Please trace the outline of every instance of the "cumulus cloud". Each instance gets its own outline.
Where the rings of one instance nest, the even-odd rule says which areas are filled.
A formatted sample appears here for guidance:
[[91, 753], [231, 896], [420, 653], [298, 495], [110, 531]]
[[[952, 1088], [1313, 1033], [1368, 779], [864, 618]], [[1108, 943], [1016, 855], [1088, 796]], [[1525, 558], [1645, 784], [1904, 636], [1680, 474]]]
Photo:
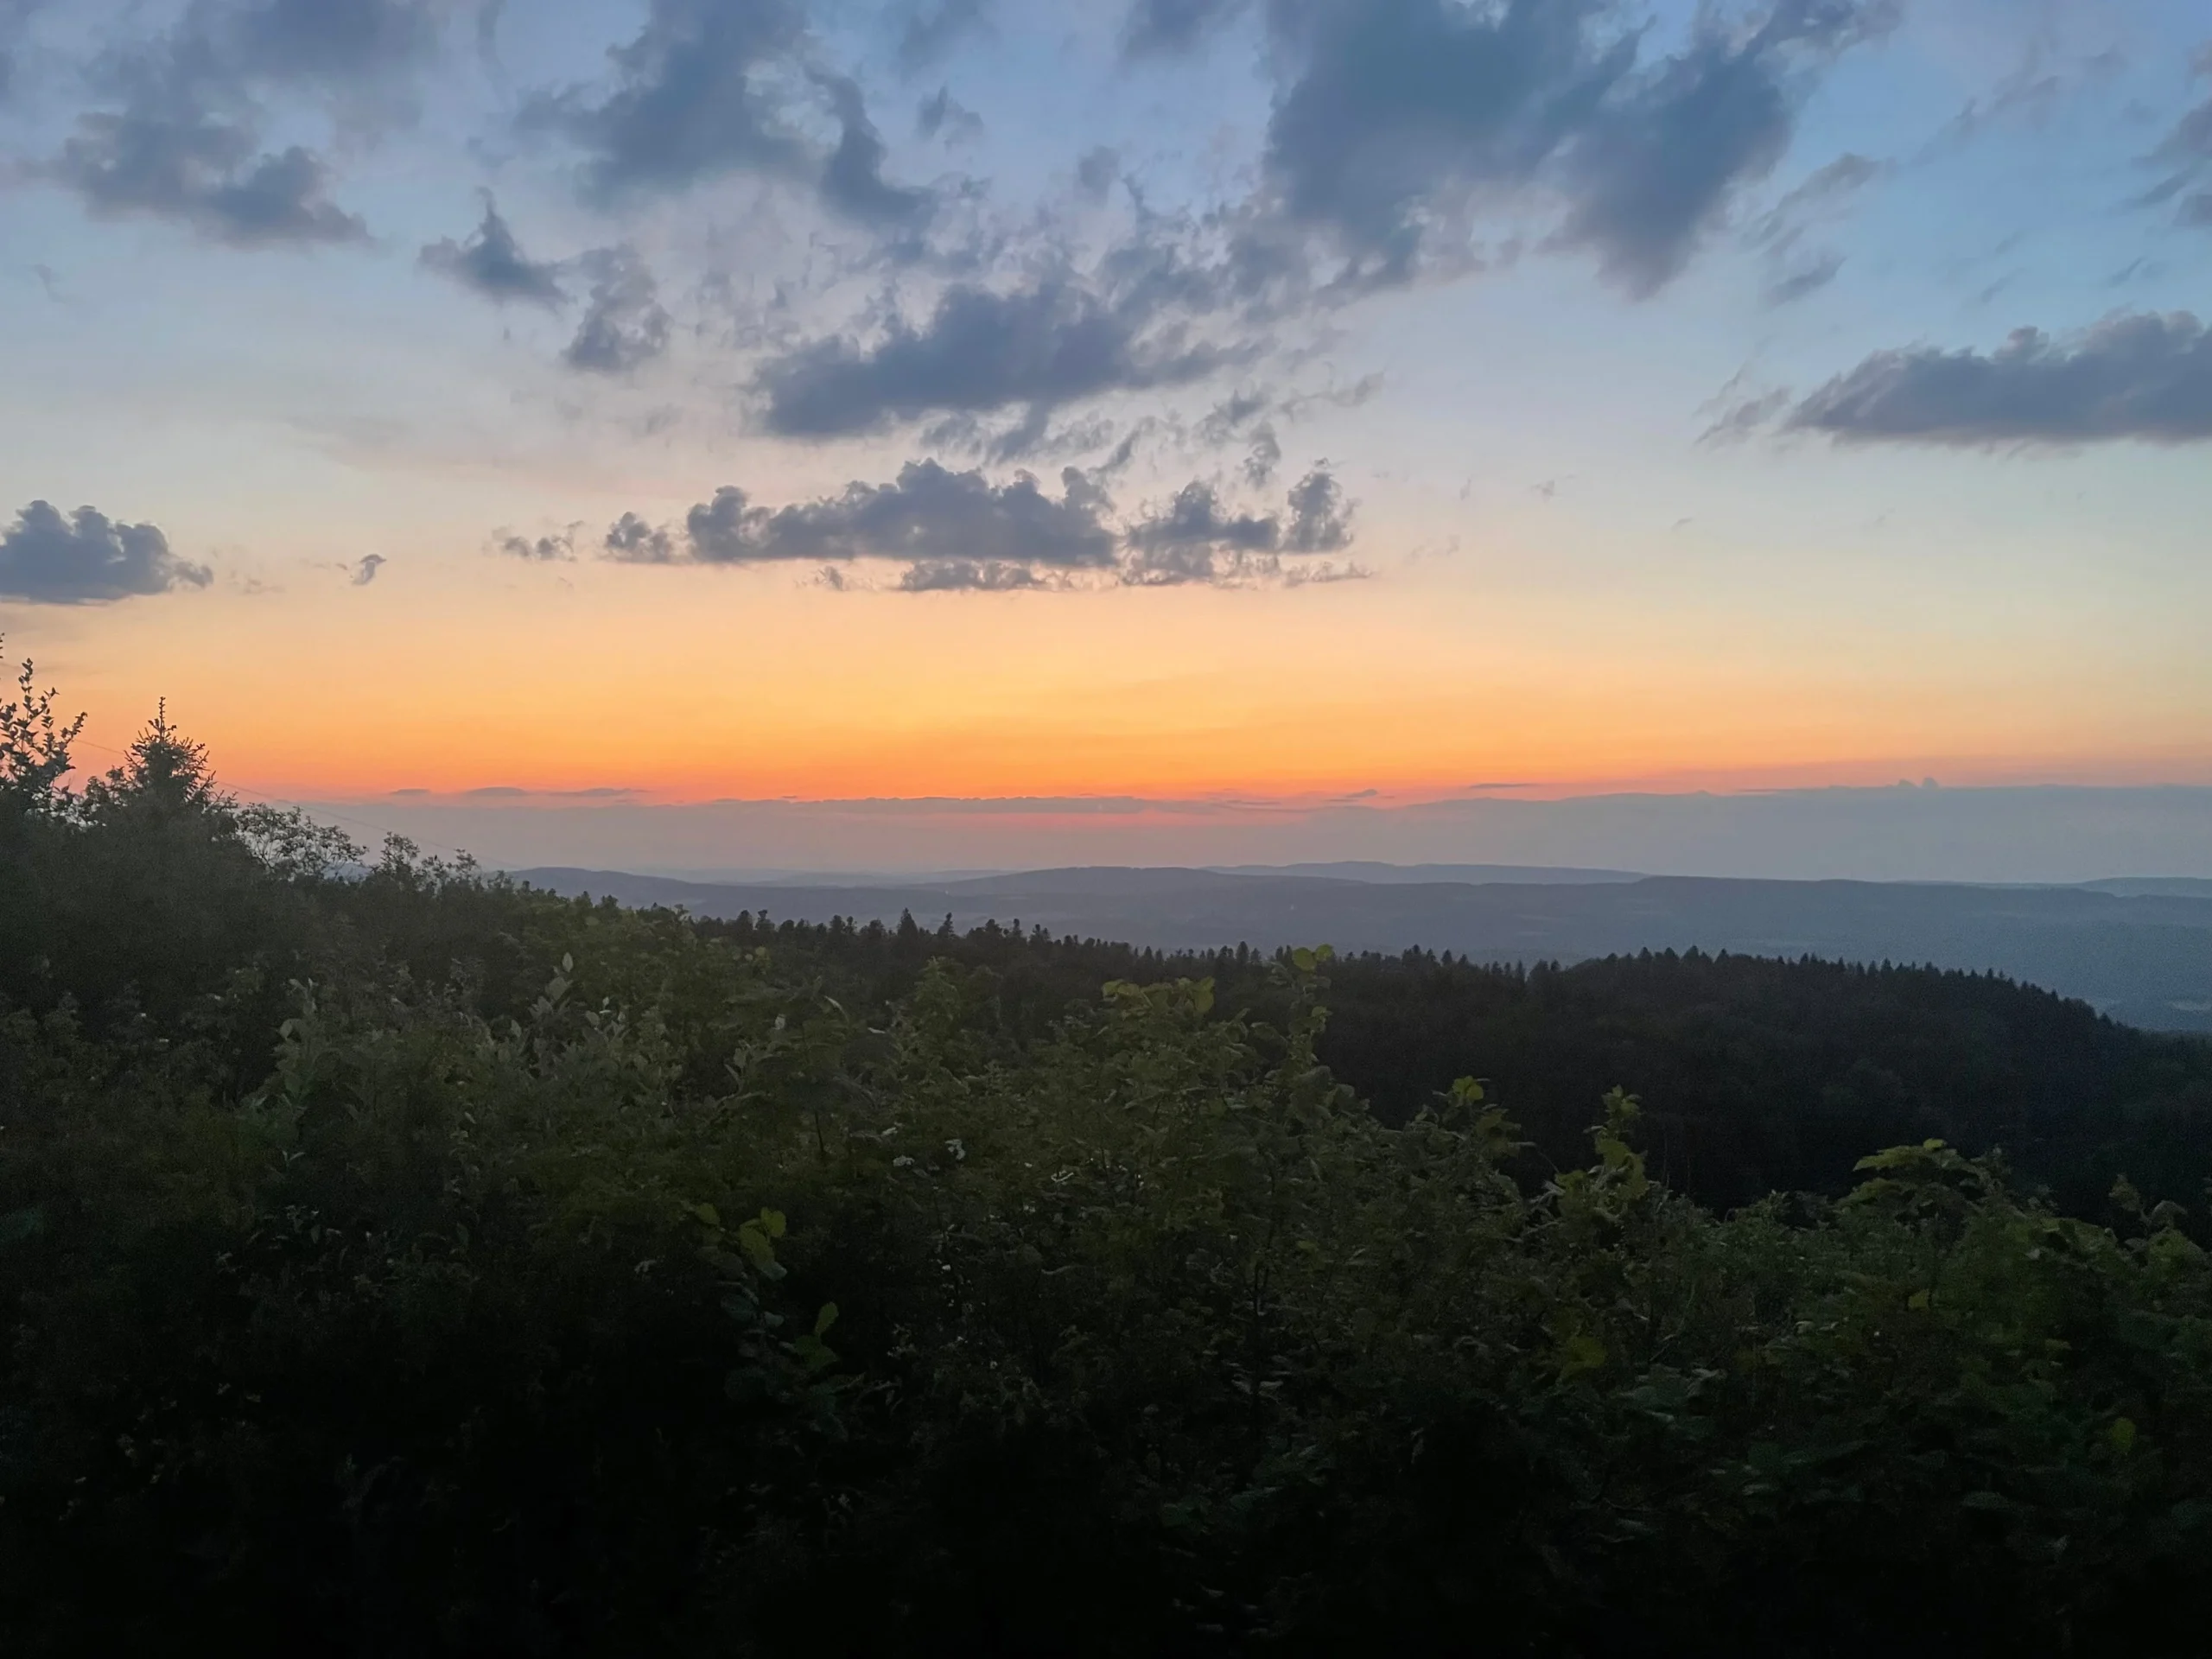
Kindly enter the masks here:
[[573, 529], [532, 537], [505, 531], [496, 532], [493, 538], [493, 548], [504, 556], [535, 563], [555, 563], [569, 561], [575, 557], [575, 539]]
[[[607, 89], [573, 87], [532, 99], [523, 116], [525, 126], [563, 133], [587, 154], [586, 188], [601, 201], [681, 190], [728, 175], [751, 173], [809, 187], [832, 209], [869, 221], [913, 216], [927, 203], [925, 194], [889, 185], [880, 175], [885, 151], [855, 83], [810, 61], [806, 11], [799, 0], [654, 0], [637, 37], [609, 53], [614, 79]], [[810, 136], [804, 122], [810, 92], [825, 101], [841, 134], [827, 150]]]
[[48, 175], [76, 192], [93, 212], [106, 215], [141, 213], [179, 219], [214, 240], [241, 247], [337, 243], [360, 240], [367, 234], [363, 222], [329, 200], [327, 168], [313, 152], [296, 145], [276, 153], [260, 152], [250, 127], [200, 114], [135, 110], [120, 113], [87, 112], [48, 169]]
[[43, 499], [29, 503], [0, 537], [0, 597], [35, 603], [63, 604], [99, 603], [183, 587], [205, 587], [212, 580], [208, 569], [177, 558], [159, 528], [149, 524], [119, 524], [86, 505], [67, 516]]
[[942, 60], [967, 37], [987, 30], [990, 25], [991, 0], [917, 0], [906, 15], [894, 54], [901, 70], [912, 74]]
[[1125, 19], [1122, 35], [1124, 54], [1132, 59], [1171, 55], [1191, 51], [1219, 25], [1243, 10], [1245, 0], [1135, 0]]
[[[624, 514], [602, 539], [602, 556], [623, 563], [745, 566], [779, 563], [817, 566], [823, 586], [849, 586], [838, 566], [868, 561], [905, 563], [896, 585], [905, 591], [1006, 590], [1071, 585], [1159, 585], [1328, 579], [1313, 556], [1341, 550], [1350, 543], [1350, 507], [1325, 465], [1308, 474], [1289, 493], [1285, 512], [1261, 514], [1226, 505], [1216, 487], [1201, 480], [1185, 486], [1158, 512], [1124, 524], [1096, 479], [1074, 467], [1063, 469], [1057, 497], [1026, 471], [996, 484], [978, 470], [955, 472], [932, 460], [906, 464], [894, 482], [859, 483], [812, 501], [770, 507], [733, 485], [690, 509], [680, 525], [658, 525], [638, 513]], [[504, 550], [524, 558], [560, 557], [570, 543], [505, 536], [498, 539]]]
[[458, 8], [438, 0], [261, 0], [231, 11], [224, 31], [243, 70], [268, 76], [341, 81], [354, 80], [427, 60], [435, 49], [445, 16]]
[[1050, 585], [1048, 579], [1027, 566], [991, 561], [946, 560], [918, 563], [903, 572], [897, 585], [904, 592], [1001, 592], [1032, 589]]
[[872, 342], [837, 335], [809, 342], [767, 362], [758, 377], [768, 429], [785, 436], [830, 437], [868, 432], [932, 413], [986, 414], [1024, 404], [1039, 415], [1074, 398], [1189, 383], [1211, 372], [1226, 359], [1222, 350], [1158, 325], [1141, 303], [1111, 303], [1074, 278], [1061, 273], [1004, 293], [967, 283], [950, 287], [919, 325], [899, 318]]
[[1649, 295], [1674, 276], [1742, 186], [1769, 173], [1788, 145], [1808, 71], [1886, 21], [1886, 9], [1856, 0], [1779, 0], [1752, 26], [1732, 29], [1704, 13], [1682, 51], [1651, 65], [1640, 64], [1641, 31], [1611, 29], [1612, 8], [1599, 0], [1516, 0], [1491, 10], [1442, 0], [1277, 0], [1269, 14], [1284, 61], [1294, 67], [1269, 121], [1265, 165], [1283, 212], [1298, 223], [1331, 233], [1367, 280], [1405, 281], [1421, 270], [1424, 256], [1463, 241], [1474, 216], [1493, 207], [1523, 207], [1536, 193], [1556, 194], [1566, 205], [1551, 244], [1594, 253], [1604, 274], [1633, 296]]
[[481, 220], [468, 238], [458, 243], [448, 238], [423, 247], [419, 259], [425, 267], [448, 276], [474, 291], [497, 302], [524, 302], [554, 307], [564, 305], [569, 297], [560, 282], [558, 264], [531, 260], [524, 254], [507, 222], [498, 212], [492, 196], [486, 193]]
[[856, 220], [887, 226], [913, 221], [928, 212], [931, 200], [925, 192], [887, 183], [882, 173], [888, 151], [877, 129], [869, 119], [859, 86], [849, 78], [818, 76], [818, 80], [840, 124], [841, 138], [822, 168], [820, 188], [823, 200]]
[[110, 55], [92, 77], [118, 107], [88, 110], [43, 172], [103, 214], [140, 213], [174, 219], [218, 241], [242, 247], [349, 242], [366, 236], [363, 221], [331, 200], [329, 167], [307, 146], [266, 147], [262, 139], [261, 102], [270, 92], [303, 86], [347, 96], [353, 121], [366, 118], [369, 92], [392, 88], [404, 73], [431, 60], [453, 0], [251, 0], [247, 3], [190, 6], [175, 29]]
[[649, 267], [631, 249], [597, 250], [584, 259], [593, 279], [588, 308], [563, 358], [571, 367], [587, 372], [617, 375], [628, 372], [661, 355], [667, 349], [672, 325], [671, 315], [658, 301], [657, 283]]
[[2020, 328], [1992, 353], [1922, 346], [1878, 352], [1795, 404], [1783, 423], [1787, 429], [1822, 434], [1840, 441], [1973, 446], [2020, 442], [2067, 445], [2131, 439], [2172, 444], [2212, 440], [2212, 335], [2190, 312], [2114, 315], [2075, 337], [2060, 341], [2036, 328]]
[[1295, 558], [1343, 550], [1351, 543], [1350, 512], [1339, 483], [1324, 465], [1307, 473], [1288, 493], [1288, 516], [1225, 511], [1213, 486], [1197, 480], [1183, 487], [1163, 511], [1131, 526], [1125, 537], [1132, 552], [1123, 566], [1124, 580], [1136, 585], [1157, 586], [1270, 579], [1312, 579], [1283, 562], [1285, 555]]
[[1103, 518], [1110, 504], [1076, 468], [1065, 469], [1057, 499], [1027, 473], [995, 486], [979, 471], [954, 472], [931, 460], [906, 464], [894, 482], [879, 485], [855, 482], [836, 496], [775, 509], [754, 504], [745, 490], [728, 486], [687, 514], [683, 537], [692, 560], [726, 565], [771, 562], [840, 563], [864, 559], [1093, 569], [1111, 565], [1117, 539]]
[[1214, 486], [1202, 481], [1194, 481], [1182, 487], [1162, 512], [1135, 525], [1128, 533], [1128, 542], [1143, 553], [1194, 548], [1217, 549], [1233, 552], [1274, 550], [1281, 542], [1281, 525], [1278, 517], [1224, 512]]

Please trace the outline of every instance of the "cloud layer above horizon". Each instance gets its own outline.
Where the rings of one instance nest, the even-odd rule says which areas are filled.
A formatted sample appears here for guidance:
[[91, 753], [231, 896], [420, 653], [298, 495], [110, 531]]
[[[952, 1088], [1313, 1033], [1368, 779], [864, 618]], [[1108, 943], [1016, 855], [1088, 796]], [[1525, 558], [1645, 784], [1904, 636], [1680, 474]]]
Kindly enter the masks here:
[[[1769, 709], [1818, 763], [1887, 765], [1934, 700], [1960, 713], [1928, 752], [1986, 755], [2002, 709], [2054, 755], [2212, 717], [2177, 620], [2212, 601], [2197, 530], [2212, 505], [2212, 22], [2189, 0], [0, 0], [0, 213], [20, 264], [0, 283], [15, 371], [0, 394], [0, 623], [67, 640], [118, 690], [170, 658], [217, 664], [253, 628], [327, 627], [334, 649], [429, 663], [458, 702], [529, 642], [523, 612], [623, 618], [611, 651], [645, 664], [708, 607], [766, 639], [821, 614], [995, 617], [930, 696], [1046, 717], [1052, 661], [1030, 634], [1049, 612], [1098, 617], [1131, 687], [1214, 679], [1213, 742], [1287, 774], [1310, 762], [1224, 684], [1269, 656], [1288, 615], [1338, 617], [1341, 646], [1280, 670], [1347, 689], [1407, 674], [1466, 698], [1507, 640], [1563, 679], [1599, 651], [1623, 684], [1696, 685], [1699, 709]], [[1657, 768], [1689, 766], [1699, 733], [1629, 695], [1558, 741], [1595, 755], [1618, 730]], [[1473, 715], [1338, 741], [1346, 759], [1426, 741], [1522, 753]], [[2110, 692], [2016, 700], [2012, 664], [2040, 654], [2078, 662]], [[810, 701], [858, 728], [909, 718], [836, 687], [829, 632]], [[703, 666], [678, 723], [721, 694]], [[1856, 727], [1783, 716], [1844, 702]]]

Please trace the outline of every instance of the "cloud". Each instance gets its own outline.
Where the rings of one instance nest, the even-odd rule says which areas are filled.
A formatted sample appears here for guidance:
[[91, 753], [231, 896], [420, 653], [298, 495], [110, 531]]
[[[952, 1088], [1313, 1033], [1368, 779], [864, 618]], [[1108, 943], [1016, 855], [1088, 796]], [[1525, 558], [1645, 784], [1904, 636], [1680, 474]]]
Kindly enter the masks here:
[[[908, 463], [890, 484], [853, 483], [836, 494], [777, 508], [756, 503], [745, 489], [727, 486], [690, 510], [680, 526], [658, 526], [638, 513], [623, 514], [602, 539], [603, 556], [624, 563], [735, 566], [791, 563], [816, 565], [820, 584], [841, 589], [850, 585], [836, 567], [868, 560], [906, 565], [896, 585], [902, 591], [1002, 591], [1083, 584], [1163, 585], [1332, 580], [1363, 573], [1313, 563], [1311, 557], [1349, 546], [1351, 508], [1325, 465], [1312, 471], [1288, 494], [1286, 512], [1262, 515], [1225, 506], [1213, 486], [1198, 481], [1180, 489], [1160, 513], [1124, 526], [1115, 520], [1111, 501], [1091, 477], [1074, 467], [1063, 469], [1057, 498], [1027, 472], [998, 485], [976, 470], [953, 472], [933, 460]], [[519, 537], [504, 536], [498, 544], [519, 557], [551, 557]]]
[[967, 36], [989, 29], [992, 0], [918, 0], [906, 17], [894, 54], [900, 70], [912, 74], [942, 60]]
[[1132, 551], [1123, 568], [1123, 580], [1132, 585], [1160, 586], [1199, 582], [1225, 583], [1274, 578], [1294, 582], [1314, 580], [1318, 572], [1285, 566], [1283, 560], [1342, 550], [1351, 543], [1350, 511], [1340, 486], [1325, 465], [1310, 471], [1288, 493], [1289, 516], [1226, 512], [1212, 486], [1198, 480], [1183, 486], [1162, 512], [1132, 525], [1125, 537]]
[[241, 67], [247, 72], [277, 78], [351, 81], [426, 60], [435, 50], [445, 14], [455, 8], [435, 0], [262, 0], [232, 12], [228, 35]]
[[142, 213], [179, 219], [216, 241], [246, 248], [352, 242], [366, 237], [364, 223], [328, 200], [327, 169], [317, 156], [298, 145], [277, 153], [257, 153], [257, 138], [245, 126], [199, 114], [167, 115], [136, 109], [121, 113], [86, 112], [47, 173], [79, 194], [93, 212], [105, 215]]
[[765, 423], [780, 435], [818, 438], [866, 433], [932, 412], [982, 414], [1023, 404], [1040, 414], [1068, 401], [1114, 391], [1152, 389], [1195, 381], [1228, 359], [1220, 348], [1190, 341], [1171, 328], [1157, 328], [1144, 303], [1110, 304], [1072, 277], [1061, 273], [1006, 293], [963, 283], [949, 289], [918, 327], [899, 318], [872, 344], [837, 335], [804, 344], [765, 365], [755, 385], [766, 398]]
[[1777, 308], [1802, 299], [1833, 283], [1846, 262], [1844, 255], [1831, 251], [1813, 257], [1808, 263], [1777, 276], [1766, 287], [1764, 296], [1767, 304]]
[[2071, 444], [2132, 439], [2167, 443], [2212, 441], [2212, 335], [2191, 313], [2118, 313], [2063, 343], [2034, 328], [2018, 329], [1993, 353], [1918, 347], [1879, 351], [1791, 408], [1783, 423], [1786, 429], [1818, 433], [1842, 442], [1977, 446], [2012, 442]]
[[949, 87], [940, 87], [938, 92], [922, 101], [917, 111], [916, 132], [925, 139], [943, 136], [948, 145], [975, 141], [982, 137], [985, 127], [981, 118], [950, 97]]
[[1179, 54], [1191, 51], [1217, 27], [1243, 10], [1245, 0], [1135, 0], [1123, 23], [1122, 43], [1124, 55], [1131, 60]]
[[524, 253], [506, 221], [498, 212], [491, 194], [485, 194], [482, 219], [474, 232], [461, 243], [447, 238], [422, 248], [421, 264], [499, 303], [518, 301], [553, 307], [564, 305], [569, 297], [559, 281], [559, 265], [531, 260]]
[[880, 133], [867, 116], [864, 100], [856, 84], [846, 77], [817, 77], [840, 124], [841, 137], [822, 170], [820, 189], [823, 200], [856, 220], [886, 226], [912, 221], [927, 213], [932, 200], [926, 192], [889, 184], [881, 171], [888, 152]]
[[[634, 40], [609, 52], [614, 83], [600, 95], [576, 86], [531, 99], [522, 118], [524, 127], [559, 131], [586, 152], [586, 192], [603, 202], [678, 191], [723, 176], [750, 172], [810, 188], [831, 208], [870, 223], [912, 217], [929, 203], [925, 194], [888, 185], [880, 175], [884, 149], [855, 82], [810, 63], [806, 13], [799, 0], [652, 0], [646, 21]], [[827, 150], [804, 129], [808, 89], [825, 101], [841, 134]]]
[[1192, 548], [1239, 551], [1273, 551], [1281, 543], [1281, 524], [1277, 517], [1224, 513], [1215, 487], [1201, 480], [1184, 486], [1161, 514], [1136, 524], [1128, 533], [1128, 542], [1142, 552], [1162, 553]]
[[1075, 175], [1078, 191], [1087, 199], [1096, 203], [1104, 201], [1121, 175], [1121, 158], [1118, 151], [1111, 147], [1097, 146], [1087, 151], [1078, 161]]
[[632, 249], [617, 248], [594, 251], [584, 259], [594, 277], [588, 308], [563, 358], [570, 366], [582, 372], [613, 375], [629, 372], [665, 352], [672, 327], [670, 315], [658, 300], [658, 286], [651, 270]]
[[944, 560], [918, 563], [900, 575], [898, 587], [903, 592], [1000, 592], [1033, 589], [1050, 585], [1047, 579], [1029, 567], [992, 561]]
[[1285, 551], [1300, 555], [1338, 551], [1350, 544], [1350, 507], [1336, 479], [1323, 466], [1308, 473], [1291, 491], [1288, 500], [1293, 514], [1283, 543]]
[[510, 531], [495, 532], [492, 544], [494, 550], [505, 556], [536, 563], [555, 563], [569, 561], [575, 557], [574, 530], [529, 537]]
[[[869, 559], [1081, 569], [1111, 566], [1118, 538], [1103, 517], [1110, 503], [1073, 467], [1063, 471], [1061, 495], [1056, 499], [1026, 472], [1005, 485], [993, 485], [980, 471], [952, 472], [932, 460], [907, 463], [894, 482], [874, 486], [855, 481], [835, 496], [774, 509], [754, 504], [745, 490], [728, 486], [689, 512], [681, 535], [684, 556], [695, 563], [734, 565], [774, 562], [837, 563]], [[660, 563], [674, 557], [677, 543], [667, 532], [654, 532], [632, 514], [619, 524], [609, 548], [617, 556]]]
[[[2149, 159], [2171, 169], [2167, 179], [2145, 199], [2153, 202], [2179, 198], [2175, 215], [2178, 223], [2192, 228], [2212, 228], [2212, 188], [2190, 189], [2191, 185], [2212, 174], [2212, 97], [2184, 114]], [[2212, 79], [2212, 45], [2198, 53], [2194, 67], [2198, 76]]]
[[205, 588], [213, 577], [207, 568], [181, 561], [173, 554], [162, 532], [153, 524], [118, 524], [92, 507], [82, 507], [67, 517], [45, 500], [33, 500], [0, 537], [0, 596], [33, 603], [64, 604], [99, 603], [183, 587]]
[[624, 563], [660, 564], [679, 563], [683, 556], [673, 535], [665, 528], [655, 526], [635, 512], [626, 512], [607, 531], [602, 543], [603, 556]]
[[351, 567], [351, 586], [365, 587], [373, 583], [381, 569], [390, 561], [383, 556], [372, 553], [365, 556]]
[[1293, 67], [1269, 119], [1265, 163], [1281, 213], [1298, 225], [1330, 233], [1365, 281], [1408, 281], [1434, 252], [1458, 258], [1476, 215], [1555, 196], [1566, 209], [1548, 244], [1593, 252], [1605, 276], [1632, 296], [1646, 296], [1672, 279], [1743, 184], [1766, 175], [1788, 147], [1808, 70], [1885, 22], [1887, 8], [1852, 0], [1778, 0], [1753, 27], [1731, 31], [1706, 12], [1681, 53], [1640, 67], [1641, 31], [1605, 32], [1614, 9], [1599, 0], [1517, 0], [1482, 10], [1450, 0], [1274, 0], [1269, 14], [1281, 59]]
[[459, 0], [252, 0], [248, 3], [191, 5], [174, 30], [111, 53], [94, 66], [93, 79], [120, 107], [87, 111], [43, 174], [77, 193], [96, 213], [141, 213], [173, 219], [219, 242], [246, 248], [359, 241], [367, 235], [361, 220], [330, 200], [328, 165], [304, 145], [264, 148], [261, 106], [270, 91], [304, 86], [348, 95], [348, 123], [359, 127], [373, 111], [365, 94], [432, 60], [447, 17]]

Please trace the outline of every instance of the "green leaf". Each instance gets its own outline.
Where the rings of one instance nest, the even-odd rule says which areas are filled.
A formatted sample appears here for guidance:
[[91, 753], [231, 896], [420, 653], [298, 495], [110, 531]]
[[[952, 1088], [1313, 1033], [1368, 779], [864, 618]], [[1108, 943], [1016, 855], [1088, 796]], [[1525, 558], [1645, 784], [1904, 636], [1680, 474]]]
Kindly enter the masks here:
[[1571, 1376], [1603, 1367], [1607, 1362], [1608, 1353], [1605, 1344], [1595, 1336], [1584, 1332], [1571, 1336], [1562, 1342], [1560, 1350], [1560, 1370], [1562, 1376]]
[[786, 1229], [786, 1217], [783, 1212], [765, 1207], [759, 1216], [759, 1224], [770, 1238], [780, 1238], [785, 1236]]
[[694, 1206], [691, 1213], [700, 1221], [708, 1226], [719, 1228], [721, 1224], [718, 1211], [712, 1204], [702, 1203]]
[[830, 1302], [823, 1305], [819, 1311], [813, 1329], [813, 1336], [817, 1338], [823, 1338], [836, 1320], [840, 1313], [836, 1303]]
[[2107, 1432], [2107, 1438], [2116, 1452], [2124, 1456], [2131, 1454], [2138, 1438], [2138, 1430], [2132, 1420], [2124, 1415], [2115, 1420]]

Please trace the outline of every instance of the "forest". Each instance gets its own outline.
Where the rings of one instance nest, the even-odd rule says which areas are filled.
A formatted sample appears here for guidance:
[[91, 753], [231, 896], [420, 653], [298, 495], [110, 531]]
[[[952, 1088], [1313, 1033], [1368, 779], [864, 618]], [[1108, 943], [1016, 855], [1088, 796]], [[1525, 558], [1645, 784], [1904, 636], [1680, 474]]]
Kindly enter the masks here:
[[226, 794], [207, 753], [158, 715], [110, 772], [73, 770], [79, 731], [26, 667], [0, 727], [0, 1640], [22, 1656], [153, 1650], [342, 1655], [2196, 1654], [2212, 1611], [2212, 1273], [2202, 1223], [2212, 1161], [2212, 1043], [2133, 1031], [2032, 987], [1921, 968], [1667, 955], [1512, 968], [1305, 950], [1177, 957], [1002, 927], [706, 921], [540, 893], [394, 840], [372, 856], [337, 830]]

